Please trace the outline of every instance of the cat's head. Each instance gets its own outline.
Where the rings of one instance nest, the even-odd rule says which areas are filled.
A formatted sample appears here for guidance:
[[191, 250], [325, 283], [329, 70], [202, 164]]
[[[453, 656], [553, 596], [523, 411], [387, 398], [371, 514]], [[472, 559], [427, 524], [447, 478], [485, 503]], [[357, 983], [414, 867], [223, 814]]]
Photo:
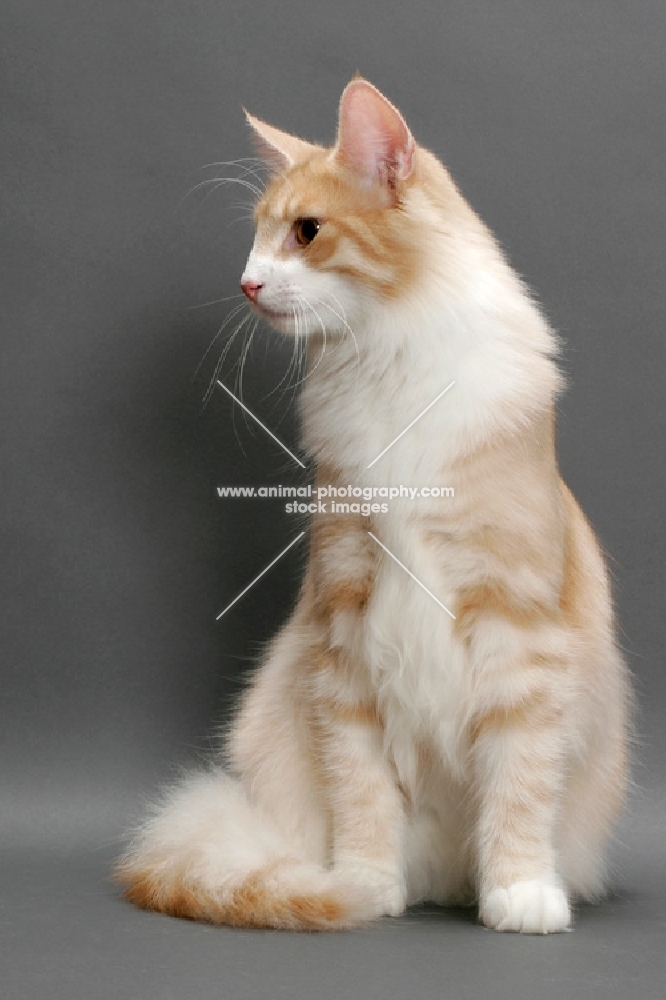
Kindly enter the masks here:
[[240, 285], [256, 310], [284, 333], [343, 332], [348, 324], [357, 324], [368, 311], [396, 300], [415, 284], [424, 265], [424, 245], [427, 241], [428, 213], [421, 194], [426, 153], [416, 143], [400, 112], [371, 84], [358, 76], [346, 86], [340, 102], [337, 141], [331, 149], [308, 143], [247, 115], [262, 156], [272, 170], [271, 180], [255, 208], [256, 236]]

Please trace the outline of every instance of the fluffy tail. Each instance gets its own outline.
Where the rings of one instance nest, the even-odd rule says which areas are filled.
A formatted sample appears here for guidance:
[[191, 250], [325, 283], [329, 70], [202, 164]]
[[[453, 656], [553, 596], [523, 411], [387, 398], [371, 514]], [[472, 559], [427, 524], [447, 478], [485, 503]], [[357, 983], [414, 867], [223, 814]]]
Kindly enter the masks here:
[[125, 898], [141, 907], [180, 917], [236, 926], [318, 930], [350, 928], [379, 915], [373, 900], [344, 876], [296, 857], [272, 819], [249, 800], [241, 784], [219, 769], [191, 776], [167, 794], [152, 816], [137, 833], [126, 854], [117, 863], [114, 876], [125, 888]]

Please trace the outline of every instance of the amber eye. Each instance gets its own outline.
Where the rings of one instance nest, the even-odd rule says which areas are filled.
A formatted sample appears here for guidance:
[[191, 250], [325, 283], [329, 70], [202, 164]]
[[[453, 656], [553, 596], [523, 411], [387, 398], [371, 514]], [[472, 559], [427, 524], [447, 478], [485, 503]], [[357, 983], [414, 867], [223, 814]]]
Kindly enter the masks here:
[[321, 223], [318, 219], [312, 218], [299, 218], [294, 225], [294, 232], [298, 244], [304, 247], [310, 244], [316, 236], [320, 228]]

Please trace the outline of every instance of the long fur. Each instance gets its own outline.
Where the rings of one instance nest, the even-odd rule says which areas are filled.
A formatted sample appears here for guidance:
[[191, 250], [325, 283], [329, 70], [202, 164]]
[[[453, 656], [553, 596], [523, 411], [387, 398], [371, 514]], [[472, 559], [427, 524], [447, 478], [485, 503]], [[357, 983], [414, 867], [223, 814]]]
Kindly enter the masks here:
[[[288, 928], [340, 928], [401, 911], [414, 901], [478, 901], [482, 921], [496, 929], [545, 933], [569, 927], [571, 900], [597, 898], [604, 890], [604, 850], [626, 786], [629, 678], [615, 640], [607, 573], [595, 536], [557, 470], [554, 407], [561, 386], [554, 333], [490, 235], [434, 155], [415, 143], [399, 112], [367, 82], [356, 78], [343, 93], [337, 142], [330, 150], [311, 145], [250, 118], [276, 172], [256, 208], [257, 234], [243, 280], [260, 286], [254, 306], [286, 334], [307, 336], [309, 368], [301, 399], [304, 446], [315, 460], [317, 485], [454, 487], [454, 497], [391, 500], [388, 513], [314, 515], [309, 560], [298, 604], [251, 682], [229, 735], [223, 761], [179, 784], [144, 825], [117, 868], [129, 898], [141, 906], [214, 922]], [[294, 241], [298, 218], [317, 218], [321, 229], [307, 247]], [[401, 431], [454, 379], [456, 385], [402, 436]], [[418, 587], [396, 558], [438, 599]]]

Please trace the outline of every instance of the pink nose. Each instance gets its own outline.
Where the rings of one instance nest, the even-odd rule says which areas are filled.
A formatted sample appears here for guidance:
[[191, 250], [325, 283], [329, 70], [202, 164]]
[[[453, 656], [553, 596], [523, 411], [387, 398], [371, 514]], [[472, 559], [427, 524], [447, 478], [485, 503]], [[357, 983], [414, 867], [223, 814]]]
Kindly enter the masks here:
[[244, 293], [252, 302], [256, 302], [259, 290], [263, 287], [263, 284], [250, 281], [241, 282], [241, 288]]

